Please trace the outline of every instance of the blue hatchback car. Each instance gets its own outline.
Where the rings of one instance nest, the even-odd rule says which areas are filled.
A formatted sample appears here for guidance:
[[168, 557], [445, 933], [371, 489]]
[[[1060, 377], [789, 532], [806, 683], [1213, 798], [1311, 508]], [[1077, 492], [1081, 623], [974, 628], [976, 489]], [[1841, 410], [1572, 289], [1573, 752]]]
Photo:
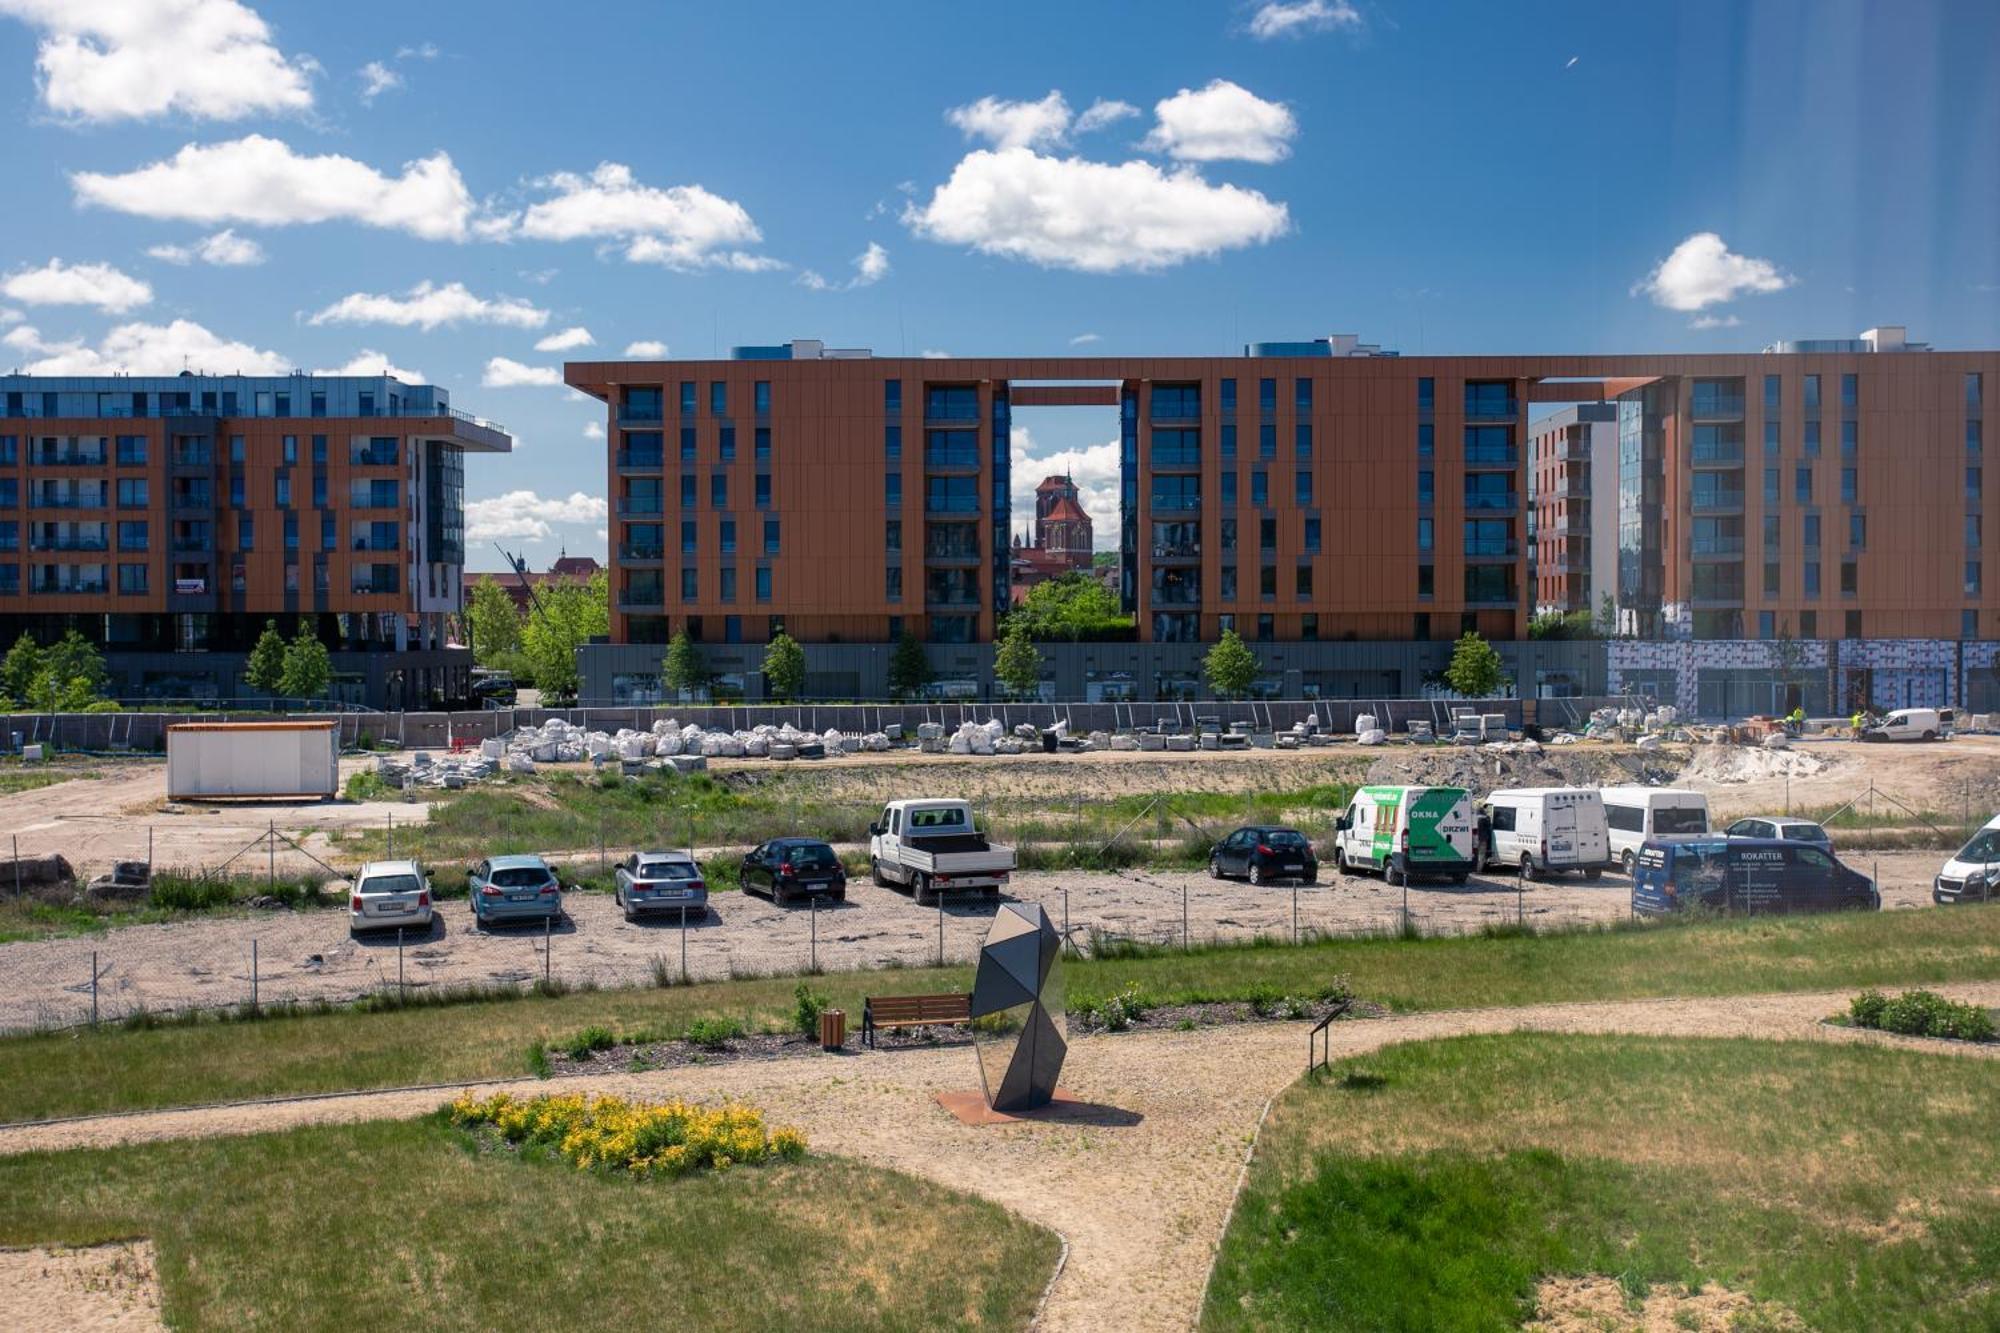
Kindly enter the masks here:
[[1662, 915], [1694, 909], [1733, 914], [1797, 914], [1846, 910], [1876, 910], [1881, 906], [1878, 888], [1870, 878], [1843, 865], [1829, 850], [1791, 839], [1682, 835], [1651, 839], [1640, 847], [1633, 870], [1632, 907], [1636, 915]]
[[550, 923], [560, 920], [562, 913], [561, 887], [556, 874], [539, 855], [510, 855], [488, 858], [473, 865], [468, 877], [469, 896], [476, 924], [483, 926], [506, 923], [537, 922]]

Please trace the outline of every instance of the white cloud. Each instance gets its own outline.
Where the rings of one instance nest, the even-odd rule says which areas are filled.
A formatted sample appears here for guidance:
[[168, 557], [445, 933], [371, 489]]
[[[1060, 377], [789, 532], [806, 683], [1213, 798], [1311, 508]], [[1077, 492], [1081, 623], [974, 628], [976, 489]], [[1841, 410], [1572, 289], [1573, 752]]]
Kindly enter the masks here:
[[622, 355], [629, 358], [662, 359], [668, 355], [668, 343], [656, 340], [636, 340], [627, 344]]
[[0, 0], [0, 10], [42, 30], [36, 58], [39, 91], [50, 112], [79, 121], [105, 121], [179, 114], [197, 118], [231, 120], [254, 114], [307, 111], [313, 104], [310, 76], [317, 67], [308, 57], [288, 58], [272, 43], [269, 27], [252, 9], [233, 0]]
[[0, 307], [0, 328], [19, 323], [25, 318], [22, 312], [9, 308]]
[[1157, 122], [1142, 146], [1184, 161], [1210, 161], [1234, 159], [1269, 164], [1289, 156], [1289, 141], [1299, 133], [1296, 120], [1285, 104], [1263, 100], [1233, 82], [1218, 78], [1199, 91], [1184, 88], [1155, 105]]
[[921, 353], [921, 358], [937, 360], [948, 359], [953, 355], [949, 351], [940, 349], [924, 349]]
[[416, 326], [428, 331], [440, 326], [466, 323], [537, 329], [547, 322], [550, 313], [523, 300], [503, 297], [492, 299], [477, 297], [458, 281], [440, 287], [427, 279], [414, 286], [405, 297], [353, 292], [310, 317], [311, 324], [370, 323], [407, 327]]
[[534, 346], [534, 350], [544, 352], [565, 351], [592, 346], [596, 341], [585, 326], [573, 326], [542, 338]]
[[150, 285], [105, 263], [65, 265], [60, 259], [52, 259], [43, 267], [15, 272], [0, 281], [0, 294], [29, 305], [87, 305], [112, 313], [122, 313], [151, 302], [154, 295]]
[[364, 348], [342, 366], [315, 370], [313, 374], [329, 376], [362, 376], [389, 375], [408, 383], [428, 383], [428, 378], [419, 370], [402, 368], [393, 364], [386, 355], [372, 349]]
[[778, 261], [741, 249], [761, 242], [762, 235], [744, 206], [695, 185], [660, 188], [640, 185], [627, 165], [604, 161], [587, 176], [558, 172], [536, 183], [553, 195], [529, 206], [511, 226], [522, 236], [543, 240], [598, 239], [622, 243], [629, 261], [660, 263], [677, 270], [722, 267], [751, 272], [784, 266]]
[[263, 263], [267, 255], [254, 239], [238, 235], [233, 229], [223, 229], [188, 246], [164, 244], [151, 247], [146, 252], [149, 256], [174, 264], [185, 265], [197, 260], [215, 266], [250, 266]]
[[516, 540], [541, 541], [555, 535], [553, 525], [591, 525], [605, 523], [609, 513], [605, 498], [578, 491], [567, 497], [544, 497], [531, 490], [518, 490], [487, 499], [468, 501], [465, 505], [465, 536], [472, 541]]
[[1711, 315], [1698, 316], [1690, 321], [1690, 328], [1698, 330], [1708, 330], [1739, 327], [1742, 323], [1740, 317], [1732, 314], [1723, 316]]
[[440, 54], [440, 48], [433, 42], [425, 41], [417, 45], [401, 47], [396, 53], [397, 60], [418, 59], [429, 61], [436, 59]]
[[969, 139], [983, 139], [997, 148], [1052, 146], [1063, 142], [1070, 126], [1071, 111], [1061, 93], [1052, 89], [1043, 99], [1035, 102], [1003, 100], [989, 95], [967, 105], [948, 109], [945, 117]]
[[1074, 346], [1095, 343], [1101, 341], [1101, 335], [1094, 332], [1086, 332], [1069, 338], [1070, 344]]
[[1362, 16], [1349, 0], [1268, 0], [1256, 10], [1248, 25], [1250, 35], [1260, 40], [1295, 37], [1342, 28], [1359, 28], [1363, 22]]
[[1076, 120], [1073, 127], [1076, 134], [1089, 133], [1119, 121], [1139, 115], [1139, 108], [1121, 100], [1100, 99], [1094, 101]]
[[482, 373], [481, 386], [492, 388], [519, 387], [559, 387], [563, 384], [560, 372], [554, 368], [527, 365], [505, 357], [495, 356], [488, 361]]
[[1147, 161], [1108, 164], [1045, 156], [1020, 148], [973, 151], [958, 163], [949, 180], [935, 189], [928, 203], [907, 205], [902, 219], [918, 236], [1047, 266], [1098, 272], [1157, 269], [1278, 237], [1289, 229], [1288, 208], [1256, 191], [1229, 185], [1211, 185], [1191, 167], [1165, 172]]
[[404, 81], [401, 75], [382, 62], [378, 60], [368, 62], [358, 72], [357, 77], [361, 83], [360, 98], [365, 103], [370, 103], [383, 92], [403, 86]]
[[832, 290], [848, 290], [872, 285], [888, 274], [891, 268], [887, 250], [880, 243], [870, 242], [862, 254], [855, 256], [851, 263], [856, 272], [846, 283], [832, 283], [813, 270], [803, 270], [798, 280], [800, 284], [817, 291]]
[[605, 426], [600, 422], [593, 420], [584, 425], [582, 433], [586, 439], [601, 440], [606, 438]]
[[70, 177], [78, 201], [138, 216], [209, 223], [224, 222], [276, 225], [342, 220], [401, 231], [432, 240], [465, 240], [473, 231], [473, 199], [449, 156], [443, 152], [405, 164], [400, 175], [391, 177], [355, 159], [332, 154], [313, 156], [298, 154], [281, 140], [251, 134], [241, 139], [209, 145], [187, 144], [170, 157], [123, 174], [75, 173]]
[[1117, 439], [1079, 449], [1044, 451], [1026, 426], [1014, 425], [1011, 434], [1011, 501], [1014, 529], [1031, 541], [1036, 487], [1049, 475], [1069, 475], [1078, 487], [1080, 502], [1092, 519], [1093, 539], [1096, 550], [1115, 550], [1118, 544], [1120, 469]]
[[1725, 303], [1742, 295], [1776, 292], [1794, 284], [1795, 280], [1767, 260], [1731, 253], [1718, 233], [1702, 232], [1688, 236], [1646, 278], [1633, 286], [1631, 295], [1648, 295], [1656, 305], [1676, 311], [1697, 311], [1714, 304]]
[[35, 358], [21, 367], [23, 373], [34, 375], [101, 375], [122, 373], [165, 377], [189, 368], [199, 373], [273, 375], [289, 372], [294, 364], [282, 355], [222, 337], [191, 321], [175, 320], [164, 326], [134, 322], [113, 327], [94, 348], [81, 338], [46, 343], [35, 328], [25, 324], [8, 331], [3, 343]]

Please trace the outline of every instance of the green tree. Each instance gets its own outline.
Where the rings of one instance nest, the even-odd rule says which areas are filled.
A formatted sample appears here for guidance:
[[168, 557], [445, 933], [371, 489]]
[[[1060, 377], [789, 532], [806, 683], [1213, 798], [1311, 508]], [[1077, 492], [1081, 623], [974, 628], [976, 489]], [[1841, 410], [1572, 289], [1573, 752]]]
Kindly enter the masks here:
[[498, 666], [501, 655], [517, 653], [522, 647], [522, 619], [516, 604], [496, 580], [486, 576], [473, 584], [467, 599], [466, 626], [475, 660], [480, 666]]
[[44, 669], [44, 652], [31, 635], [24, 631], [0, 663], [0, 691], [17, 700], [28, 700], [33, 685]]
[[1501, 685], [1504, 673], [1504, 664], [1496, 649], [1474, 631], [1468, 630], [1457, 641], [1445, 673], [1446, 682], [1455, 693], [1468, 698], [1491, 698]]
[[892, 696], [906, 698], [920, 694], [933, 678], [928, 655], [923, 645], [912, 632], [906, 630], [899, 639], [888, 667], [888, 683]]
[[1222, 637], [1206, 652], [1203, 661], [1203, 672], [1212, 692], [1221, 698], [1239, 698], [1247, 694], [1259, 668], [1258, 660], [1234, 629], [1223, 631]]
[[285, 666], [287, 644], [279, 632], [276, 621], [270, 618], [249, 655], [245, 673], [246, 682], [268, 695], [280, 692]]
[[521, 650], [532, 663], [535, 681], [545, 698], [573, 698], [578, 690], [575, 650], [592, 639], [609, 635], [609, 589], [607, 573], [600, 571], [586, 583], [564, 580], [540, 589], [521, 631]]
[[1072, 572], [1036, 585], [1030, 590], [1022, 606], [1008, 617], [1009, 625], [1022, 625], [1036, 641], [1062, 640], [1075, 641], [1130, 630], [1132, 619], [1121, 614], [1116, 597], [1096, 578], [1080, 572]]
[[[40, 711], [65, 712], [85, 711], [104, 702], [103, 691], [109, 677], [98, 649], [73, 629], [47, 649], [36, 649], [16, 663], [16, 655], [23, 653], [23, 644], [17, 642], [0, 671], [10, 682], [6, 691]], [[24, 669], [29, 662], [34, 666], [34, 675], [17, 695], [11, 683], [16, 666]]]
[[1034, 698], [1040, 687], [1042, 658], [1026, 628], [1018, 623], [1009, 629], [996, 656], [995, 676], [1016, 695]]
[[707, 673], [698, 650], [684, 628], [674, 633], [664, 657], [662, 667], [664, 684], [678, 696], [696, 692], [707, 684]]
[[1551, 611], [1535, 616], [1529, 626], [1530, 639], [1580, 640], [1597, 637], [1595, 623], [1588, 611], [1579, 610], [1566, 613]]
[[1605, 591], [1600, 598], [1597, 620], [1597, 629], [1600, 637], [1610, 638], [1615, 636], [1617, 627], [1616, 600], [1610, 591]]
[[320, 642], [310, 622], [302, 621], [293, 640], [284, 648], [282, 671], [277, 691], [287, 696], [302, 699], [324, 698], [330, 682], [331, 668], [330, 654], [324, 644]]
[[806, 671], [806, 660], [802, 646], [781, 630], [770, 641], [764, 657], [762, 667], [767, 692], [772, 698], [785, 699], [796, 698], [803, 690]]

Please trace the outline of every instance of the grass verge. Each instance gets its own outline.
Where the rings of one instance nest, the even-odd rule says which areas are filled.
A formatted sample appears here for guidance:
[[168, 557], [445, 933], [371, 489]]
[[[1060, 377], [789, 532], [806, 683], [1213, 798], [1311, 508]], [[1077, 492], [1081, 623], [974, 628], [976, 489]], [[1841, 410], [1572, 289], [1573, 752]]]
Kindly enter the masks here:
[[835, 1158], [666, 1180], [641, 1180], [498, 1152], [435, 1117], [252, 1136], [0, 1158], [0, 1244], [85, 1244], [146, 1234], [156, 1242], [166, 1321], [175, 1328], [490, 1329], [554, 1319], [569, 1327], [655, 1327], [668, 1307], [681, 1327], [726, 1330], [795, 1326], [805, 1310], [814, 1329], [919, 1329], [1023, 1326], [1056, 1257], [1055, 1236], [995, 1206], [919, 1180]]
[[1203, 1318], [1204, 1329], [1511, 1329], [1534, 1315], [1537, 1283], [1545, 1277], [1612, 1277], [1631, 1303], [1662, 1286], [1671, 1293], [1715, 1283], [1759, 1302], [1747, 1327], [1837, 1330], [1990, 1329], [2000, 1324], [2000, 1147], [1981, 1111], [2000, 1095], [2000, 1067], [1987, 1061], [1845, 1045], [1514, 1034], [1401, 1045], [1340, 1064], [1282, 1095], [1262, 1133], [1249, 1179], [1221, 1248]]
[[[2000, 978], [2000, 905], [1909, 912], [1669, 924], [1540, 935], [1512, 931], [1490, 937], [1343, 939], [1292, 946], [1275, 942], [1179, 951], [1127, 947], [1120, 956], [1067, 964], [1071, 1006], [1101, 1005], [1128, 994], [1147, 1006], [1235, 1001], [1313, 994], [1342, 976], [1358, 998], [1408, 1010], [1644, 997], [1841, 989]], [[211, 1013], [171, 1022], [0, 1037], [0, 1122], [324, 1091], [521, 1076], [531, 1071], [527, 1052], [564, 1043], [594, 1024], [616, 1032], [682, 1032], [702, 1018], [740, 1022], [746, 1031], [790, 1031], [796, 1027], [796, 977], [775, 977], [658, 988], [531, 995], [512, 991], [432, 996], [422, 1005], [267, 1016], [248, 1023]], [[827, 974], [815, 983], [858, 1029], [863, 996], [966, 990], [970, 967]]]

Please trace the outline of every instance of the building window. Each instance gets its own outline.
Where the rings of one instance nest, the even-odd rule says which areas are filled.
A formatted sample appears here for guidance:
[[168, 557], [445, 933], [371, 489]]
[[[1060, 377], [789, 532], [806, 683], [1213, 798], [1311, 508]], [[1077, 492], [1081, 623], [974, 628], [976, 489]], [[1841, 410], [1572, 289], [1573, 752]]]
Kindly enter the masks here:
[[1295, 379], [1295, 409], [1299, 412], [1311, 412], [1313, 405], [1313, 381], [1309, 378], [1301, 377]]
[[1434, 566], [1427, 563], [1418, 565], [1417, 576], [1418, 587], [1417, 592], [1420, 598], [1431, 598], [1434, 594]]
[[[118, 526], [118, 549], [122, 551], [141, 552], [148, 550], [149, 538], [149, 524], [145, 521], [119, 521]], [[4, 540], [0, 540], [0, 548], [12, 549]], [[13, 529], [13, 523], [1, 526]]]
[[680, 506], [684, 509], [689, 509], [695, 507], [697, 500], [697, 479], [693, 474], [685, 473], [680, 476]]
[[145, 478], [119, 478], [116, 483], [118, 507], [124, 509], [142, 509], [149, 507], [149, 481]]
[[736, 521], [731, 518], [725, 518], [720, 521], [719, 542], [720, 553], [724, 555], [732, 555], [736, 553]]
[[732, 603], [736, 600], [737, 586], [737, 571], [733, 566], [725, 565], [719, 570], [719, 600], [726, 603]]
[[1313, 440], [1311, 423], [1300, 422], [1295, 425], [1295, 457], [1297, 461], [1311, 461], [1313, 454]]
[[1196, 384], [1181, 385], [1155, 385], [1151, 392], [1151, 420], [1187, 420], [1200, 418], [1200, 386]]
[[1428, 459], [1434, 456], [1435, 447], [1434, 442], [1434, 425], [1430, 423], [1423, 423], [1418, 426], [1417, 452], [1420, 459]]
[[1259, 382], [1259, 407], [1260, 413], [1267, 416], [1275, 412], [1277, 395], [1275, 378], [1262, 378]]
[[1978, 559], [1965, 562], [1964, 573], [1964, 585], [1963, 590], [1966, 595], [1977, 595], [1981, 593], [1982, 587], [1982, 564]]
[[1304, 550], [1310, 553], [1319, 553], [1321, 549], [1322, 532], [1321, 519], [1314, 517], [1307, 517], [1304, 522]]
[[1804, 423], [1803, 450], [1806, 457], [1817, 457], [1821, 452], [1821, 423], [1816, 419], [1809, 419]]
[[275, 478], [274, 487], [274, 499], [276, 507], [282, 509], [290, 508], [292, 503], [291, 482], [289, 476], [280, 475]]
[[1427, 412], [1434, 410], [1435, 392], [1435, 380], [1431, 377], [1420, 377], [1417, 382], [1417, 404], [1419, 412]]
[[1268, 489], [1268, 472], [1261, 470], [1254, 470], [1251, 474], [1251, 505], [1258, 507], [1267, 507], [1269, 502]]
[[238, 549], [246, 552], [254, 549], [255, 520], [253, 515], [246, 514], [239, 517], [237, 526], [238, 532]]
[[761, 466], [768, 466], [771, 456], [771, 432], [769, 427], [757, 427], [754, 431], [754, 461]]
[[771, 409], [771, 383], [767, 381], [755, 381], [753, 388], [753, 404], [754, 412], [758, 415], [767, 415]]
[[1767, 597], [1776, 597], [1780, 595], [1781, 563], [1774, 561], [1766, 561], [1763, 566], [1763, 595]]
[[129, 595], [145, 594], [148, 590], [148, 565], [141, 563], [121, 563], [118, 567], [118, 589], [120, 594]]
[[1821, 596], [1820, 577], [1820, 563], [1816, 561], [1806, 561], [1803, 566], [1803, 595], [1809, 599], [1817, 599]]
[[1266, 517], [1259, 520], [1260, 550], [1266, 552], [1274, 551], [1277, 546], [1277, 523], [1275, 518]]
[[1816, 514], [1803, 515], [1803, 545], [1809, 550], [1816, 550], [1820, 545], [1821, 522], [1820, 515]]
[[885, 475], [885, 505], [890, 508], [900, 508], [902, 504], [902, 475], [898, 472], [892, 472]]
[[1841, 406], [1843, 413], [1852, 413], [1858, 409], [1858, 376], [1851, 373], [1841, 375]]
[[1960, 637], [1964, 639], [1976, 639], [1978, 635], [1978, 612], [1974, 609], [1968, 609], [1961, 612], [1961, 620]]
[[1781, 377], [1777, 375], [1765, 375], [1763, 383], [1763, 411], [1767, 418], [1778, 416], [1781, 409]]
[[1965, 491], [1967, 500], [1977, 500], [1981, 497], [1982, 483], [1982, 472], [1980, 467], [1970, 466], [1965, 469]]
[[698, 525], [695, 519], [683, 519], [680, 524], [680, 549], [683, 556], [694, 556], [698, 550]]
[[1265, 642], [1273, 641], [1275, 634], [1275, 616], [1270, 613], [1262, 613], [1257, 616], [1256, 627], [1256, 637], [1258, 641]]
[[241, 472], [231, 475], [229, 482], [229, 506], [233, 508], [243, 508], [246, 504], [246, 478]]
[[1227, 377], [1220, 380], [1220, 410], [1225, 414], [1235, 413], [1237, 406], [1237, 383], [1235, 378]]
[[[116, 463], [121, 466], [141, 466], [147, 462], [147, 438], [143, 436], [122, 435], [117, 437], [116, 446]], [[12, 457], [0, 461], [13, 462]], [[7, 437], [11, 446], [12, 437]]]
[[1972, 551], [1978, 551], [1982, 545], [1982, 519], [1979, 514], [1965, 515], [1964, 524], [1964, 537], [1966, 548]]
[[1862, 612], [1858, 610], [1850, 610], [1844, 613], [1844, 634], [1847, 639], [1861, 639], [1864, 633], [1863, 628]]
[[1426, 469], [1418, 471], [1417, 482], [1417, 500], [1420, 505], [1429, 505], [1434, 503], [1434, 472]]
[[1821, 406], [1820, 389], [1820, 377], [1817, 373], [1804, 376], [1803, 391], [1803, 402], [1805, 411], [1809, 414], [1816, 414]]
[[1865, 548], [1866, 542], [1866, 518], [1864, 514], [1857, 513], [1849, 515], [1849, 524], [1850, 528], [1849, 539], [1850, 547], [1857, 550]]
[[758, 567], [755, 571], [754, 581], [755, 591], [755, 599], [759, 602], [768, 602], [772, 600], [772, 570], [768, 567]]
[[[718, 434], [718, 455], [720, 463], [728, 463], [735, 461], [736, 455], [736, 437], [734, 425], [725, 423], [720, 426]], [[684, 457], [683, 461], [690, 461]]]
[[1418, 517], [1417, 522], [1417, 544], [1419, 551], [1428, 552], [1434, 550], [1434, 519], [1430, 517]]
[[1799, 503], [1810, 503], [1812, 492], [1812, 470], [1810, 466], [1803, 465], [1795, 468], [1795, 500]]
[[335, 515], [326, 512], [321, 518], [320, 551], [325, 552], [330, 552], [334, 550], [337, 544]]
[[1225, 507], [1234, 507], [1238, 502], [1238, 474], [1232, 469], [1223, 471], [1220, 475], [1220, 503]]
[[719, 381], [711, 381], [709, 385], [709, 410], [711, 415], [719, 417], [727, 414], [727, 383]]
[[900, 601], [902, 595], [903, 579], [903, 571], [900, 566], [892, 565], [885, 568], [885, 599], [891, 602]]
[[1313, 474], [1308, 470], [1300, 470], [1295, 475], [1295, 500], [1299, 506], [1310, 506], [1313, 502]]
[[[1467, 381], [1464, 386], [1464, 412], [1467, 417], [1510, 417], [1516, 415], [1516, 402], [1514, 396], [1514, 384], [1510, 381], [1496, 380], [1492, 381]], [[1700, 382], [1696, 383], [1696, 391], [1699, 396]]]
[[1295, 576], [1295, 593], [1300, 600], [1310, 599], [1313, 592], [1313, 575], [1311, 563], [1302, 563], [1296, 567]]
[[1980, 459], [1983, 449], [1983, 422], [1978, 419], [1968, 419], [1965, 425], [1965, 443], [1968, 459]]
[[698, 569], [685, 567], [681, 570], [681, 597], [684, 602], [692, 602], [698, 599]]
[[1852, 460], [1858, 451], [1858, 422], [1851, 419], [1841, 421], [1841, 449], [1843, 458]]
[[1767, 459], [1776, 458], [1780, 452], [1780, 423], [1775, 420], [1766, 419], [1763, 428], [1763, 443], [1764, 453]]
[[728, 480], [726, 475], [719, 473], [711, 475], [711, 507], [717, 509], [726, 509], [728, 504]]
[[1780, 469], [1776, 467], [1765, 467], [1763, 479], [1763, 502], [1768, 507], [1774, 507], [1779, 503], [1780, 481]]
[[1857, 491], [1857, 469], [1852, 467], [1841, 468], [1840, 479], [1841, 499], [1842, 503], [1850, 505], [1856, 503]]
[[283, 515], [283, 546], [285, 550], [296, 552], [299, 546], [298, 514], [289, 512]]
[[1220, 550], [1225, 553], [1232, 553], [1237, 550], [1238, 538], [1238, 521], [1234, 518], [1225, 518], [1220, 521]]
[[763, 552], [767, 555], [776, 555], [780, 553], [780, 524], [777, 518], [766, 518], [763, 523]]
[[885, 550], [889, 552], [900, 552], [902, 548], [902, 523], [900, 519], [892, 519], [885, 522]]
[[1221, 566], [1219, 594], [1222, 601], [1227, 602], [1235, 600], [1238, 594], [1238, 569], [1233, 563]]
[[1858, 587], [1858, 576], [1857, 563], [1852, 559], [1843, 559], [1840, 563], [1840, 593], [1845, 596], [1857, 595]]
[[757, 473], [753, 480], [753, 501], [755, 508], [767, 508], [771, 503], [771, 476], [766, 473]]
[[1810, 610], [1802, 610], [1798, 615], [1799, 637], [1808, 639], [1816, 637], [1817, 629], [1816, 611]]
[[239, 435], [229, 437], [229, 461], [233, 464], [240, 465], [244, 463], [246, 458], [245, 438]]
[[1276, 436], [1276, 428], [1274, 423], [1264, 422], [1259, 425], [1259, 459], [1274, 459], [1276, 454], [1275, 440]]
[[1776, 638], [1776, 616], [1774, 611], [1759, 611], [1758, 616], [1758, 638], [1765, 640], [1770, 640]]
[[1319, 636], [1318, 629], [1318, 617], [1316, 613], [1304, 613], [1301, 618], [1301, 629], [1300, 636], [1302, 641], [1317, 641]]

